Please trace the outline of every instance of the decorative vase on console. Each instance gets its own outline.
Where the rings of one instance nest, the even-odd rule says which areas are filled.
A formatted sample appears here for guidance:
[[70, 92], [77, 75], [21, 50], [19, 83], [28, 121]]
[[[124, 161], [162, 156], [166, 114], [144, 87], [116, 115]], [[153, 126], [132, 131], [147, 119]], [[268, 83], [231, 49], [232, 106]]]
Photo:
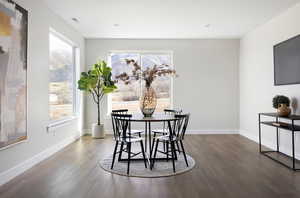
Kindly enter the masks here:
[[285, 104], [279, 104], [279, 106], [277, 110], [277, 114], [280, 116], [281, 116], [285, 117], [290, 115], [291, 111], [291, 109]]
[[119, 80], [123, 82], [127, 85], [135, 81], [144, 80], [145, 82], [145, 87], [143, 91], [143, 93], [140, 98], [140, 107], [141, 111], [145, 117], [151, 117], [155, 110], [157, 105], [157, 96], [155, 91], [151, 85], [156, 78], [159, 77], [171, 75], [175, 75], [176, 77], [176, 71], [171, 68], [171, 66], [165, 64], [157, 65], [153, 65], [152, 67], [148, 67], [143, 70], [141, 66], [135, 60], [131, 59], [126, 59], [126, 61], [127, 65], [131, 65], [133, 68], [131, 72], [129, 73], [124, 72], [115, 76], [115, 78], [118, 82]]
[[285, 117], [289, 116], [291, 112], [291, 110], [289, 106], [290, 106], [290, 99], [287, 97], [283, 95], [278, 95], [273, 98], [273, 107], [277, 109], [277, 112], [278, 116]]

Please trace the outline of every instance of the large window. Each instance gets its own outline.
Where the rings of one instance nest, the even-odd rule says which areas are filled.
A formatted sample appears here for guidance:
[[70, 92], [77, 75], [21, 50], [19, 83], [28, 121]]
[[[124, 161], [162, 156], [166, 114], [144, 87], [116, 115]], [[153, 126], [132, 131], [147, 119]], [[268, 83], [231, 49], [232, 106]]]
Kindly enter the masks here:
[[50, 121], [56, 121], [66, 119], [75, 115], [75, 101], [76, 97], [75, 93], [76, 89], [74, 85], [75, 85], [75, 71], [76, 49], [74, 45], [69, 42], [60, 35], [54, 32], [50, 32], [50, 66], [49, 64], [50, 71], [49, 94], [49, 105]]
[[[166, 52], [160, 53], [162, 52], [135, 52], [131, 53], [121, 52], [115, 52], [110, 54], [109, 59], [112, 69], [113, 76], [119, 75], [124, 72], [131, 72], [132, 68], [131, 66], [127, 65], [125, 59], [134, 59], [142, 66], [142, 70], [144, 70], [148, 67], [152, 67], [156, 65], [166, 64], [172, 66], [173, 61], [172, 58], [172, 53]], [[112, 93], [110, 97], [109, 110], [121, 109], [126, 108], [132, 113], [138, 112], [140, 111], [139, 104], [139, 98], [145, 86], [144, 81], [140, 80], [127, 85], [122, 82], [117, 82], [118, 89], [116, 92]], [[155, 90], [158, 98], [157, 103], [157, 107], [156, 112], [162, 112], [166, 108], [172, 108], [172, 81], [171, 77], [160, 76], [153, 82], [152, 86]]]

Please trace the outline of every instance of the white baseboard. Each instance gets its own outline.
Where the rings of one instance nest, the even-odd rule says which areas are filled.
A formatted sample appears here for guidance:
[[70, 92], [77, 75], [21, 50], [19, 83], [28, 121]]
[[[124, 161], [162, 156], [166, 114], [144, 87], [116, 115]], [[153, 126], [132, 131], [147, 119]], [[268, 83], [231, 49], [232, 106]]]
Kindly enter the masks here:
[[252, 136], [251, 134], [251, 136], [244, 130], [240, 130], [240, 135], [241, 135], [247, 138], [248, 139], [253, 141], [257, 143], [259, 142], [258, 137], [259, 136]]
[[191, 134], [206, 135], [213, 134], [211, 135], [216, 134], [239, 134], [239, 131], [237, 130], [188, 130], [187, 129], [186, 134]]
[[83, 129], [82, 131], [82, 135], [92, 134], [91, 133], [91, 129]]
[[[240, 135], [241, 135], [257, 143], [259, 143], [259, 139], [258, 135], [248, 135], [250, 134], [246, 132], [248, 131], [242, 130], [240, 130]], [[276, 150], [277, 144], [276, 146], [276, 142], [271, 142], [264, 139], [262, 142], [262, 145], [269, 148], [273, 150]], [[280, 150], [281, 152], [286, 154], [290, 156], [292, 156], [292, 152], [291, 149], [288, 148], [283, 146], [280, 146]], [[295, 157], [296, 159], [300, 160], [300, 154], [297, 154], [296, 152]]]
[[73, 142], [77, 140], [79, 137], [79, 135], [78, 135], [71, 137], [67, 138], [59, 143], [45, 150], [29, 159], [10, 169], [2, 173], [0, 173], [0, 186], [8, 182], [17, 176], [21, 174], [32, 167], [37, 164], [54, 154]]
[[[186, 134], [197, 134], [201, 135], [210, 134], [239, 134], [239, 130], [233, 129], [235, 130], [187, 130]], [[84, 134], [91, 134], [91, 129], [85, 129], [83, 130]], [[106, 130], [106, 134], [112, 134], [114, 133], [110, 130]]]

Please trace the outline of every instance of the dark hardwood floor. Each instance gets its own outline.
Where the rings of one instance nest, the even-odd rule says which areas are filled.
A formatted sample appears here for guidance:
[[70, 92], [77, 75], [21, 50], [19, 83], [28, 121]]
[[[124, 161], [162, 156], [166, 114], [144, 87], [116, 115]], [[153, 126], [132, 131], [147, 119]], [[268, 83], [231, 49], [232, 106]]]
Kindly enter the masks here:
[[105, 198], [111, 197], [126, 198], [154, 198], [158, 197], [163, 198], [199, 198], [220, 197], [225, 198], [229, 197], [254, 198], [286, 198], [300, 197], [300, 172], [294, 172], [272, 161], [266, 157], [258, 153], [258, 148], [257, 144], [239, 135], [191, 135], [186, 138], [186, 149], [189, 154], [194, 157], [197, 164], [193, 170], [187, 173], [173, 177], [148, 179], [150, 178], [130, 178], [111, 174], [101, 169], [98, 165], [98, 160], [112, 152], [113, 147], [113, 143], [110, 136], [103, 140], [94, 140], [87, 136], [76, 142], [70, 145], [60, 152], [31, 169], [0, 188], [0, 198], [94, 198], [98, 197]]

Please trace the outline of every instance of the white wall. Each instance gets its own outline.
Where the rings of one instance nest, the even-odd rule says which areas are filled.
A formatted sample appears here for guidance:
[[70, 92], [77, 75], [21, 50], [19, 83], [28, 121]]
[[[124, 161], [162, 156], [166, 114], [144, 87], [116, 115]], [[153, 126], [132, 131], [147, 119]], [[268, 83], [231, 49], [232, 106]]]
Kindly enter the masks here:
[[[88, 39], [86, 42], [86, 62], [88, 66], [92, 65], [99, 59], [107, 59], [108, 52], [112, 50], [172, 50], [174, 53], [174, 66], [180, 76], [174, 80], [174, 107], [182, 108], [184, 110], [191, 113], [191, 120], [189, 128], [192, 132], [221, 132], [235, 132], [238, 128], [238, 110], [239, 106], [238, 79], [239, 45], [239, 40], [230, 39], [200, 40], [168, 40], [112, 39]], [[89, 130], [91, 123], [96, 121], [96, 109], [90, 97], [87, 101], [85, 128]], [[111, 131], [110, 121], [107, 116], [107, 102], [105, 101], [102, 107], [102, 121], [104, 117], [107, 131]]]
[[[33, 161], [26, 161], [36, 155], [44, 151], [50, 151], [38, 156], [40, 157], [35, 160], [41, 159], [51, 151], [55, 150], [53, 146], [59, 145], [79, 135], [78, 125], [79, 124], [77, 119], [67, 124], [48, 133], [47, 132], [46, 128], [49, 123], [48, 108], [48, 90], [49, 68], [48, 59], [49, 61], [49, 28], [51, 27], [66, 36], [79, 46], [81, 51], [81, 68], [84, 64], [84, 48], [85, 42], [82, 36], [75, 31], [58, 17], [51, 12], [41, 1], [31, 0], [17, 0], [16, 2], [29, 11], [29, 29], [28, 52], [28, 141], [14, 146], [0, 152], [0, 185], [5, 179], [9, 179], [16, 173], [26, 167], [21, 163], [26, 162], [27, 167], [31, 165]], [[21, 165], [14, 169], [11, 168]]]
[[[300, 97], [300, 85], [274, 86], [273, 53], [273, 46], [278, 43], [300, 34], [300, 25], [299, 21], [300, 15], [300, 4], [298, 4], [281, 15], [275, 18], [266, 24], [249, 33], [241, 39], [240, 54], [240, 124], [241, 134], [246, 136], [254, 140], [258, 141], [258, 112], [275, 112], [276, 110], [272, 108], [272, 98], [277, 94], [282, 94], [299, 101]], [[274, 148], [276, 134], [274, 129], [267, 127], [263, 127], [263, 136], [262, 136], [264, 144]], [[281, 133], [280, 141], [283, 151], [287, 153], [291, 153], [291, 136], [287, 133]], [[300, 139], [298, 135], [297, 140], [299, 146], [297, 149], [299, 158], [300, 145], [299, 143]], [[300, 112], [299, 107], [296, 112], [298, 115]]]

